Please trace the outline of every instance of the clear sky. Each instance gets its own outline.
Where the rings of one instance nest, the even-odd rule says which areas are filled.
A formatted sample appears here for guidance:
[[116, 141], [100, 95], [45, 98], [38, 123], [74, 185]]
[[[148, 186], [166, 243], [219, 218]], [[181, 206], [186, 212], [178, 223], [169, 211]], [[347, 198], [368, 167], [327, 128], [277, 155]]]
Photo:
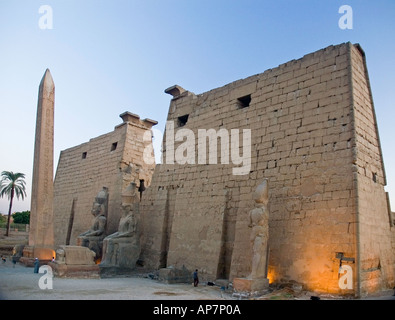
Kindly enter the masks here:
[[[164, 93], [165, 89], [176, 84], [197, 94], [261, 72], [325, 47], [345, 42], [360, 43], [365, 50], [380, 134], [388, 185], [386, 189], [390, 194], [393, 212], [395, 208], [395, 154], [393, 141], [395, 114], [395, 0], [270, 0], [126, 0], [122, 1], [96, 0], [75, 1], [71, 0], [46, 0], [38, 1], [0, 0], [0, 171], [25, 172], [28, 196], [25, 201], [14, 201], [13, 211], [29, 210], [32, 172], [38, 87], [46, 68], [50, 68], [55, 84], [55, 171], [60, 151], [87, 141], [92, 138], [111, 131], [121, 122], [119, 114], [128, 111], [158, 121], [157, 129], [163, 132], [171, 96]], [[341, 29], [338, 23], [343, 14], [338, 11], [343, 4], [352, 7], [352, 29]], [[48, 11], [38, 12], [42, 4], [52, 7], [52, 29], [42, 29], [43, 23], [49, 27]], [[0, 199], [0, 212], [8, 213], [8, 199]]]

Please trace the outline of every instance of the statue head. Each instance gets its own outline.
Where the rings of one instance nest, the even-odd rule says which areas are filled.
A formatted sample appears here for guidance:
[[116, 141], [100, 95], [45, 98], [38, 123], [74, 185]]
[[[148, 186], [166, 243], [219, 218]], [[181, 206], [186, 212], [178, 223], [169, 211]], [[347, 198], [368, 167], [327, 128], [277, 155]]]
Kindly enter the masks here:
[[95, 198], [95, 200], [93, 203], [92, 210], [91, 208], [91, 213], [96, 217], [100, 215], [105, 215], [106, 205], [108, 198], [108, 189], [107, 187], [103, 187], [99, 192]]
[[254, 193], [253, 194], [253, 200], [256, 202], [254, 203], [260, 204], [267, 205], [268, 201], [268, 179], [264, 179], [262, 183], [258, 185]]
[[99, 191], [99, 192], [95, 198], [95, 202], [101, 204], [105, 204], [107, 200], [108, 196], [108, 189], [107, 187], [103, 187], [101, 191]]
[[97, 202], [94, 202], [93, 205], [91, 212], [95, 217], [96, 217], [105, 213], [104, 210], [104, 205]]
[[128, 215], [133, 213], [133, 208], [131, 204], [121, 204], [122, 214], [123, 217], [128, 216]]

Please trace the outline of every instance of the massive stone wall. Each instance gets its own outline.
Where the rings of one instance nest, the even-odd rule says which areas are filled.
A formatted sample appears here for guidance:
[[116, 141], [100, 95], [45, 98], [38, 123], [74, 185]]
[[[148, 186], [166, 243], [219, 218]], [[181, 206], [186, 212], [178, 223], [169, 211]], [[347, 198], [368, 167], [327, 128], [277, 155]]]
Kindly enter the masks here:
[[[115, 127], [114, 131], [92, 139], [87, 142], [61, 152], [54, 183], [54, 215], [55, 245], [61, 245], [68, 244], [75, 245], [77, 236], [83, 232], [89, 230], [93, 222], [94, 217], [91, 213], [92, 205], [98, 192], [105, 186], [108, 188], [109, 196], [107, 224], [106, 233], [111, 234], [117, 230], [121, 213], [121, 193], [131, 182], [135, 182], [138, 187], [143, 179], [145, 186], [149, 186], [155, 165], [151, 139], [152, 135], [150, 128], [157, 122], [149, 119], [140, 120], [139, 116], [129, 113], [122, 113], [123, 123]], [[147, 162], [143, 158], [144, 150]]]
[[[142, 204], [144, 230], [142, 259], [147, 267], [184, 266], [191, 270], [198, 268], [203, 279], [243, 277], [249, 275], [251, 257], [250, 230], [248, 226], [248, 212], [253, 208], [252, 193], [264, 177], [269, 179], [270, 236], [268, 273], [271, 282], [297, 281], [309, 289], [341, 293], [355, 293], [359, 285], [347, 290], [339, 289], [339, 276], [340, 256], [350, 259], [341, 262], [352, 267], [354, 283], [362, 281], [372, 267], [365, 264], [372, 259], [381, 263], [379, 278], [380, 286], [393, 284], [393, 256], [390, 252], [390, 226], [381, 220], [381, 216], [388, 216], [384, 191], [385, 177], [370, 92], [362, 52], [359, 47], [347, 43], [328, 47], [259, 74], [198, 95], [178, 87], [171, 88], [166, 92], [173, 94], [167, 120], [175, 127], [167, 126], [163, 149], [164, 163], [156, 167], [151, 186], [146, 192]], [[214, 140], [218, 142], [218, 152], [210, 157], [207, 139], [206, 162], [196, 152], [203, 143], [198, 137], [202, 129], [214, 129], [223, 138]], [[245, 174], [237, 175], [233, 169], [238, 166], [232, 157], [228, 164], [221, 163], [226, 148], [230, 154], [234, 146], [251, 164]], [[243, 148], [243, 129], [251, 129], [251, 153]], [[232, 129], [239, 129], [239, 139], [231, 140]], [[372, 182], [372, 172], [376, 173], [376, 182]], [[226, 145], [226, 133], [232, 143]], [[186, 163], [173, 161], [177, 157]], [[362, 168], [367, 168], [368, 172], [361, 173]], [[194, 137], [193, 149], [189, 144]], [[372, 231], [379, 225], [381, 230]]]
[[[151, 127], [157, 122], [129, 113], [121, 114], [123, 122], [113, 131], [61, 152], [54, 184], [54, 217], [55, 245], [75, 244], [77, 236], [90, 228], [93, 221], [91, 210], [96, 193], [105, 185], [109, 190], [107, 235], [115, 232], [119, 222], [122, 191], [133, 181], [140, 187], [143, 179], [146, 187], [140, 205], [143, 232], [141, 260], [147, 269], [157, 269], [170, 266], [192, 270], [199, 269], [202, 280], [231, 279], [250, 275], [252, 249], [250, 241], [249, 212], [254, 206], [252, 193], [265, 177], [269, 182], [269, 243], [268, 276], [271, 282], [299, 282], [307, 289], [344, 294], [362, 294], [394, 286], [394, 259], [395, 233], [387, 196], [384, 190], [386, 182], [383, 160], [364, 53], [359, 45], [345, 43], [323, 49], [264, 72], [197, 95], [176, 85], [165, 91], [173, 96], [170, 104], [163, 147], [163, 164], [155, 166], [151, 145]], [[344, 290], [339, 286], [340, 265], [350, 265], [352, 273], [352, 285]]]
[[386, 180], [378, 130], [364, 54], [359, 46], [351, 48], [352, 70], [352, 85], [354, 109], [354, 118], [356, 149], [355, 156], [355, 167], [357, 195], [357, 205], [359, 230], [357, 236], [359, 257], [360, 261], [359, 269], [361, 288], [361, 294], [373, 292], [383, 288], [388, 284], [394, 285], [395, 281], [394, 266], [394, 252], [391, 245], [391, 226], [393, 228], [390, 209], [384, 188]]

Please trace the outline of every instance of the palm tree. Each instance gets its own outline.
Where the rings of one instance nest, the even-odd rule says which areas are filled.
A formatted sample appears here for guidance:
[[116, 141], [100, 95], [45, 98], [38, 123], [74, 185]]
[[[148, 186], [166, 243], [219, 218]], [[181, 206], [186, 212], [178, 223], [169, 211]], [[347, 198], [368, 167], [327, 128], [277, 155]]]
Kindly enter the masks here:
[[0, 190], [0, 197], [7, 195], [10, 200], [7, 225], [6, 236], [10, 235], [9, 234], [10, 224], [11, 213], [14, 196], [15, 194], [18, 200], [20, 196], [23, 200], [26, 195], [25, 186], [25, 179], [24, 181], [25, 175], [22, 173], [14, 173], [11, 171], [4, 171], [1, 173]]

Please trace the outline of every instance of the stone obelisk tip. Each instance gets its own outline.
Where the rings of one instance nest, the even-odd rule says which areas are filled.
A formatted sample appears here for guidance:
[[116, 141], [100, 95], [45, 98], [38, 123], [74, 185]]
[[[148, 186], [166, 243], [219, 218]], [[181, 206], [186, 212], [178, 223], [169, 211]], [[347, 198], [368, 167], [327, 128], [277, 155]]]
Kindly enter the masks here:
[[44, 86], [47, 90], [48, 91], [53, 91], [51, 90], [55, 87], [54, 83], [50, 70], [47, 68], [44, 74], [40, 83], [40, 89], [43, 89]]

